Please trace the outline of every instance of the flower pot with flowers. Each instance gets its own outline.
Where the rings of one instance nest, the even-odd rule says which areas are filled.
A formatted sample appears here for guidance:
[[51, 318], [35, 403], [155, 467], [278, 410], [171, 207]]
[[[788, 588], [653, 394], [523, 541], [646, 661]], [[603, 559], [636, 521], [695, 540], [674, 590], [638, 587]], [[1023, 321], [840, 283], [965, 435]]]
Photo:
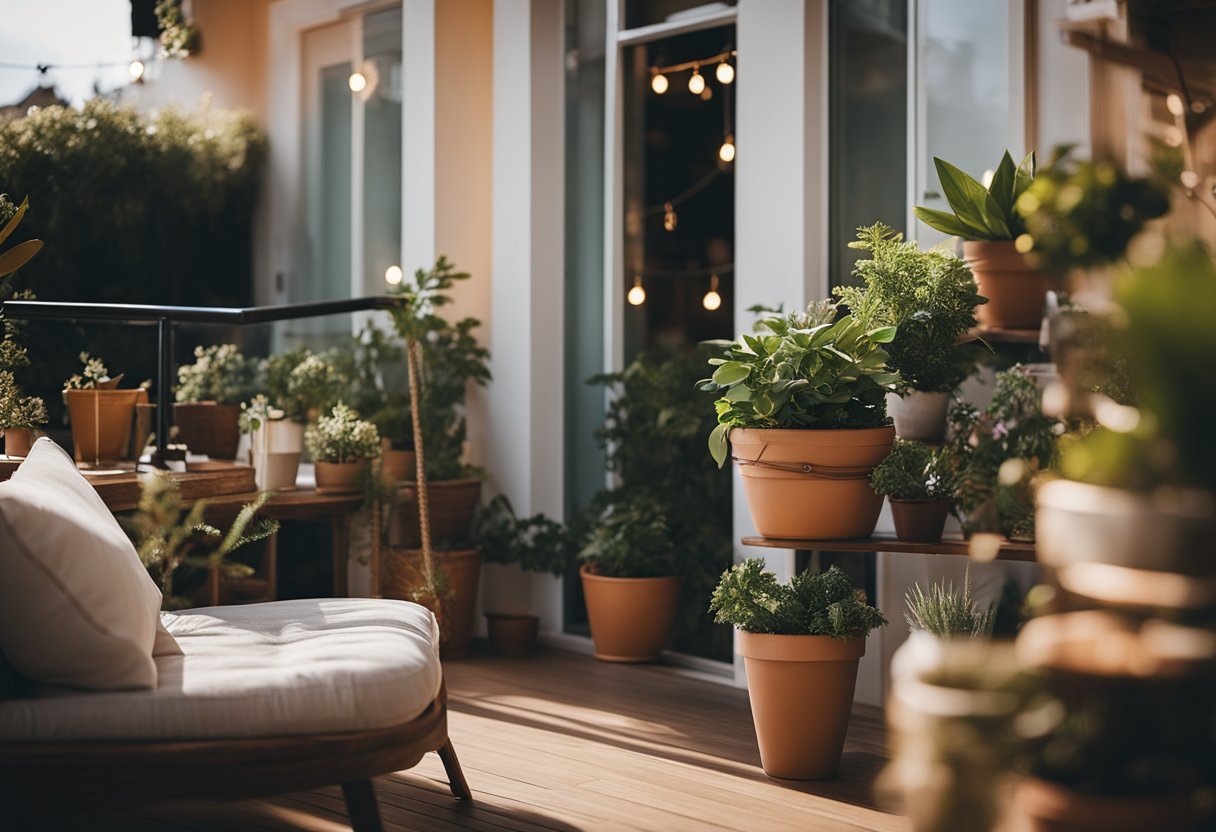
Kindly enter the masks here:
[[213, 459], [235, 459], [240, 438], [239, 420], [241, 403], [251, 395], [256, 385], [256, 363], [247, 359], [234, 344], [195, 347], [195, 362], [178, 368], [178, 385], [173, 413], [179, 439], [194, 453], [205, 454]]
[[67, 378], [63, 393], [71, 424], [76, 461], [96, 464], [120, 460], [127, 457], [132, 424], [137, 403], [147, 401], [146, 389], [117, 389], [123, 374], [111, 378], [103, 361], [81, 352], [80, 359], [84, 364], [82, 372]]
[[380, 452], [380, 441], [375, 426], [359, 418], [359, 414], [341, 402], [332, 408], [330, 415], [321, 417], [305, 432], [305, 442], [314, 461], [318, 494], [348, 494], [361, 492], [360, 477]]

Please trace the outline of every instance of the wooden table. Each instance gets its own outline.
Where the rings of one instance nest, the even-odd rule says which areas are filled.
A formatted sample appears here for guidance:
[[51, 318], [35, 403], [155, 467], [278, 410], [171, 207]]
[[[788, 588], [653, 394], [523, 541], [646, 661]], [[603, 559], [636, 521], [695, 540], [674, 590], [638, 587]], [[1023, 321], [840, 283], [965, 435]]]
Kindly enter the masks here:
[[[945, 536], [940, 542], [924, 543], [899, 541], [892, 535], [879, 534], [868, 538], [846, 539], [789, 539], [754, 536], [744, 537], [741, 543], [750, 546], [799, 550], [936, 554], [969, 556], [971, 552], [971, 541], [965, 540], [960, 536]], [[1012, 541], [1005, 538], [990, 541], [998, 548], [994, 559], [1001, 560], [1034, 562], [1035, 558], [1035, 544]]]

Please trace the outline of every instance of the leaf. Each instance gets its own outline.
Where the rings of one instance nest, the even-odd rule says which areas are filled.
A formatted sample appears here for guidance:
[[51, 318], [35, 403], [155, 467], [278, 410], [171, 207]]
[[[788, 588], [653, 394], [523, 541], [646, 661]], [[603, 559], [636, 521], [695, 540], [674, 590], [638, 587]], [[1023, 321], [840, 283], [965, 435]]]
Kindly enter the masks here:
[[1013, 188], [1013, 199], [1016, 203], [1017, 198], [1029, 187], [1035, 175], [1036, 169], [1036, 156], [1034, 151], [1031, 151], [1024, 159], [1018, 167], [1015, 173]]
[[752, 399], [752, 390], [746, 386], [740, 385], [735, 385], [725, 392], [725, 397], [728, 401], [735, 402], [746, 402]]
[[709, 437], [708, 444], [711, 455], [719, 468], [722, 468], [726, 459], [728, 450], [728, 438], [729, 426], [725, 424], [719, 424], [714, 428]]
[[888, 326], [872, 330], [866, 333], [869, 340], [875, 343], [889, 343], [894, 340], [897, 330], [897, 326]]
[[0, 245], [4, 242], [19, 225], [24, 217], [28, 210], [28, 196], [23, 201], [7, 224], [0, 231]]
[[914, 214], [920, 221], [931, 228], [946, 234], [966, 239], [972, 238], [983, 231], [969, 225], [958, 218], [953, 214], [947, 212], [918, 206], [914, 208]]
[[1009, 237], [1009, 230], [993, 197], [983, 185], [965, 172], [936, 156], [934, 160], [942, 187], [948, 202], [957, 216], [978, 229], [984, 229], [986, 239], [1004, 239]]
[[7, 276], [23, 266], [39, 252], [43, 246], [43, 242], [39, 240], [28, 240], [14, 246], [0, 255], [0, 278]]
[[733, 361], [720, 365], [713, 375], [713, 381], [722, 386], [729, 386], [737, 383], [747, 378], [751, 372], [751, 367], [736, 361]]
[[1003, 216], [1007, 220], [1011, 217], [1014, 198], [1014, 182], [1016, 171], [1012, 157], [1007, 149], [1003, 155], [995, 171], [988, 189], [995, 200]]

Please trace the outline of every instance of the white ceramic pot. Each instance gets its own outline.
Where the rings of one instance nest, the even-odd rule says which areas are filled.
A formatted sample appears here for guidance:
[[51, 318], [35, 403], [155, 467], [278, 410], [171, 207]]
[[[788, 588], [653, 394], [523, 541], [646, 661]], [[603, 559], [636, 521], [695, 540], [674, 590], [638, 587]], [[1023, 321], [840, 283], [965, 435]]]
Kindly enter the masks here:
[[897, 438], [934, 443], [940, 442], [945, 438], [947, 416], [950, 400], [950, 393], [932, 393], [913, 390], [901, 397], [892, 393], [886, 395], [887, 412], [893, 417]]
[[255, 479], [259, 490], [288, 490], [295, 487], [303, 446], [304, 426], [298, 422], [283, 420], [268, 421], [252, 434], [251, 449], [250, 453], [255, 470]]

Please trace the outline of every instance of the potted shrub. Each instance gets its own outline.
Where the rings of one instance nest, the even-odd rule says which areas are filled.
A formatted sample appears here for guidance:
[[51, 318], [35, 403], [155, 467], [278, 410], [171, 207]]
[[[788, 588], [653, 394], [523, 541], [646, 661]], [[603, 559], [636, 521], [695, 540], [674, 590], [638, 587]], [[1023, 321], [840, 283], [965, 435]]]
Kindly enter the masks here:
[[[498, 495], [478, 515], [474, 534], [486, 563], [515, 564], [526, 572], [547, 573], [561, 578], [568, 572], [578, 548], [575, 535], [562, 524], [540, 513], [524, 518], [517, 517], [506, 495]], [[532, 651], [538, 632], [539, 618], [535, 615], [516, 612], [486, 611], [489, 641], [494, 652], [502, 656], [526, 656]]]
[[612, 662], [643, 662], [655, 660], [670, 640], [679, 600], [680, 580], [675, 573], [675, 550], [665, 518], [653, 504], [648, 501], [618, 494], [618, 498], [606, 508], [579, 554], [583, 562], [580, 572], [596, 659]]
[[25, 457], [32, 446], [34, 430], [47, 422], [45, 403], [38, 397], [23, 395], [10, 370], [0, 370], [0, 428], [4, 435], [4, 452], [9, 457]]
[[887, 623], [879, 611], [867, 604], [836, 566], [822, 573], [801, 572], [782, 586], [772, 572], [765, 572], [763, 559], [749, 559], [725, 572], [709, 603], [718, 621], [737, 627], [736, 648], [744, 660], [753, 715], [764, 773], [773, 778], [804, 780], [832, 778], [837, 774], [853, 702], [858, 663], [865, 650], [865, 638], [872, 629]]
[[871, 535], [883, 502], [868, 483], [871, 470], [889, 453], [895, 434], [885, 411], [885, 397], [899, 383], [899, 375], [887, 368], [888, 355], [882, 347], [896, 336], [895, 326], [885, 326], [869, 330], [852, 314], [835, 320], [835, 305], [825, 302], [810, 306], [805, 314], [767, 314], [759, 320], [757, 335], [744, 334], [734, 342], [714, 344], [719, 354], [709, 362], [716, 368], [712, 378], [703, 382], [700, 389], [722, 394], [715, 404], [719, 423], [709, 437], [710, 452], [721, 467], [730, 445], [738, 462], [753, 522], [760, 534], [768, 537], [824, 539], [865, 537]]
[[960, 342], [977, 323], [976, 308], [985, 303], [965, 262], [940, 249], [921, 251], [915, 242], [903, 242], [903, 235], [880, 223], [858, 229], [858, 239], [849, 247], [869, 251], [870, 257], [857, 262], [854, 273], [864, 285], [838, 287], [834, 293], [868, 329], [888, 325], [897, 327], [895, 337], [886, 347], [889, 367], [900, 374], [899, 390], [886, 398], [898, 437], [934, 442], [943, 440], [950, 395], [974, 369], [973, 344]]
[[[24, 457], [30, 449], [33, 439], [33, 430], [47, 421], [45, 404], [41, 398], [23, 396], [12, 370], [30, 364], [26, 350], [18, 339], [18, 326], [11, 321], [5, 319], [0, 344], [0, 429], [4, 433], [5, 454], [14, 457]], [[19, 297], [32, 299], [32, 293], [17, 291], [8, 278], [38, 253], [43, 245], [42, 240], [27, 240], [10, 247], [0, 255], [0, 302]], [[0, 244], [4, 243], [20, 225], [28, 210], [28, 199], [22, 201], [21, 206], [14, 206], [4, 195], [0, 193]]]
[[376, 458], [380, 451], [380, 441], [374, 425], [359, 418], [358, 413], [340, 402], [333, 407], [329, 416], [322, 416], [305, 432], [305, 442], [315, 464], [317, 494], [335, 494], [358, 493], [361, 489], [359, 478], [367, 469], [371, 460]]
[[250, 459], [254, 467], [256, 484], [259, 489], [275, 491], [294, 489], [302, 454], [303, 436], [303, 424], [286, 418], [286, 411], [272, 405], [265, 395], [259, 394], [249, 401], [242, 403], [239, 424], [241, 432], [250, 435]]
[[939, 158], [934, 159], [940, 183], [951, 212], [915, 207], [915, 215], [928, 226], [949, 235], [963, 238], [964, 256], [977, 282], [979, 291], [989, 301], [977, 313], [981, 325], [994, 328], [1038, 328], [1041, 322], [1048, 283], [1045, 273], [1028, 262], [1016, 241], [1026, 248], [1025, 227], [1021, 214], [1013, 208], [1035, 177], [1035, 156], [1033, 151], [1017, 166], [1006, 150], [987, 188], [960, 169]]
[[924, 542], [935, 542], [940, 540], [950, 505], [950, 499], [954, 484], [954, 476], [950, 454], [943, 449], [935, 450], [920, 442], [897, 438], [888, 457], [873, 470], [870, 480], [876, 494], [889, 498], [898, 539], [903, 541]]
[[188, 446], [189, 451], [217, 459], [235, 459], [240, 438], [239, 420], [241, 403], [250, 396], [255, 385], [256, 364], [245, 358], [234, 344], [195, 347], [195, 362], [178, 367], [178, 384], [173, 414], [179, 440]]
[[72, 376], [66, 381], [63, 394], [70, 418], [76, 460], [97, 464], [121, 460], [127, 455], [132, 423], [137, 402], [146, 401], [146, 391], [142, 389], [117, 389], [123, 375], [111, 378], [102, 360], [81, 352], [80, 359], [84, 364], [82, 372]]

